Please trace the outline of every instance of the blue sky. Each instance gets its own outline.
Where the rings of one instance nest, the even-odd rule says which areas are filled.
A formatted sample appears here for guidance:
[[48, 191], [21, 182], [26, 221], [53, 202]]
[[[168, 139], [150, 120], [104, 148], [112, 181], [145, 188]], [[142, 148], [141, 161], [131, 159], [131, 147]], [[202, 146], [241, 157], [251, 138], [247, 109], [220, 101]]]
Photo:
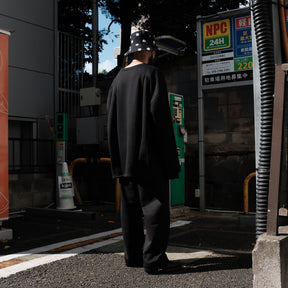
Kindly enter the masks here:
[[[115, 36], [120, 35], [120, 25], [117, 23], [113, 23], [110, 28], [111, 33], [110, 31], [109, 35], [105, 36], [105, 40], [109, 43], [105, 45], [103, 50], [99, 55], [99, 62], [98, 71], [100, 72], [104, 70], [109, 71], [114, 68], [117, 64], [116, 58], [115, 60], [114, 57], [114, 49], [119, 47], [120, 45], [120, 38]], [[105, 28], [107, 29], [109, 24], [110, 24], [111, 20], [106, 18], [106, 16], [102, 13], [100, 9], [99, 10], [99, 30], [101, 30]], [[92, 72], [92, 64], [88, 64], [90, 65], [86, 65], [86, 69], [85, 70], [90, 73]]]

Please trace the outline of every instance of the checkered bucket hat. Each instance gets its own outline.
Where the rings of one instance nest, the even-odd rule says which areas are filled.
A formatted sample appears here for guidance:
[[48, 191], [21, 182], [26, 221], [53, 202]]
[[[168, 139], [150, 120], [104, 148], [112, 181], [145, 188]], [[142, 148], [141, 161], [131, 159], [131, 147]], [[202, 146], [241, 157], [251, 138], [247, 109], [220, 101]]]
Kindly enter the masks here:
[[130, 45], [129, 49], [125, 54], [125, 56], [129, 56], [128, 55], [136, 52], [145, 51], [153, 51], [157, 50], [156, 42], [155, 41], [155, 37], [149, 31], [145, 30], [139, 30], [141, 31], [137, 31], [131, 34], [130, 39]]

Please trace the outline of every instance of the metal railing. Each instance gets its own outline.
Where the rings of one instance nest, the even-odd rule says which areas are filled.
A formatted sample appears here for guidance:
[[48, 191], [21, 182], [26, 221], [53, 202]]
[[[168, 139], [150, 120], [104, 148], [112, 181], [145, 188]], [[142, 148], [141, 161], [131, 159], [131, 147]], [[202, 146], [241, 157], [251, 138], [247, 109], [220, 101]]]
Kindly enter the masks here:
[[69, 114], [69, 116], [78, 116], [81, 114], [80, 103], [80, 90], [83, 86], [84, 53], [84, 43], [82, 38], [71, 35], [63, 32], [59, 32], [59, 112], [64, 112]]
[[[69, 166], [69, 173], [71, 176], [73, 180], [75, 193], [75, 197], [78, 203], [78, 204], [82, 205], [83, 203], [80, 195], [77, 188], [76, 183], [75, 183], [73, 178], [74, 174], [74, 169], [77, 164], [81, 163], [88, 164], [90, 160], [91, 163], [95, 162], [94, 161], [94, 159], [82, 158], [77, 158], [76, 160], [75, 158]], [[121, 202], [120, 189], [120, 183], [119, 178], [116, 179], [115, 188], [115, 200], [116, 212], [119, 213], [120, 211]], [[97, 164], [109, 164], [111, 163], [111, 159], [109, 158], [101, 157], [96, 160], [97, 162]]]
[[51, 172], [55, 170], [55, 141], [48, 139], [31, 139], [13, 138], [9, 138], [9, 174], [18, 173], [44, 173]]

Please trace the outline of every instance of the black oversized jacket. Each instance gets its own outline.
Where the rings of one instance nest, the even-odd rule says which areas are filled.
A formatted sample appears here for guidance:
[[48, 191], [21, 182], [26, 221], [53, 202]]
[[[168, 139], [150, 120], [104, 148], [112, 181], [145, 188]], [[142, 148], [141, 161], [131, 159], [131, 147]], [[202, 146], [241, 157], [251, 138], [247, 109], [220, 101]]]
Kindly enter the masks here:
[[122, 69], [115, 78], [109, 90], [107, 105], [108, 121], [108, 141], [112, 166], [112, 173], [113, 177], [140, 177], [144, 179], [148, 177], [163, 177], [171, 179], [177, 178], [180, 169], [177, 152], [168, 99], [168, 95], [165, 80], [158, 68], [145, 64], [141, 64], [134, 66]]

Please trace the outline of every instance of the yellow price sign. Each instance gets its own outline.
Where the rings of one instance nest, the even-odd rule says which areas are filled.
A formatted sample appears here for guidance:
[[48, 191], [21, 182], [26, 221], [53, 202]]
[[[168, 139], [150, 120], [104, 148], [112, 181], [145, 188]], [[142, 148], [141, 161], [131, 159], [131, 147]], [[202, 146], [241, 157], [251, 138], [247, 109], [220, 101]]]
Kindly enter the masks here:
[[234, 69], [235, 71], [252, 70], [253, 68], [253, 63], [252, 56], [250, 57], [246, 57], [234, 59]]

